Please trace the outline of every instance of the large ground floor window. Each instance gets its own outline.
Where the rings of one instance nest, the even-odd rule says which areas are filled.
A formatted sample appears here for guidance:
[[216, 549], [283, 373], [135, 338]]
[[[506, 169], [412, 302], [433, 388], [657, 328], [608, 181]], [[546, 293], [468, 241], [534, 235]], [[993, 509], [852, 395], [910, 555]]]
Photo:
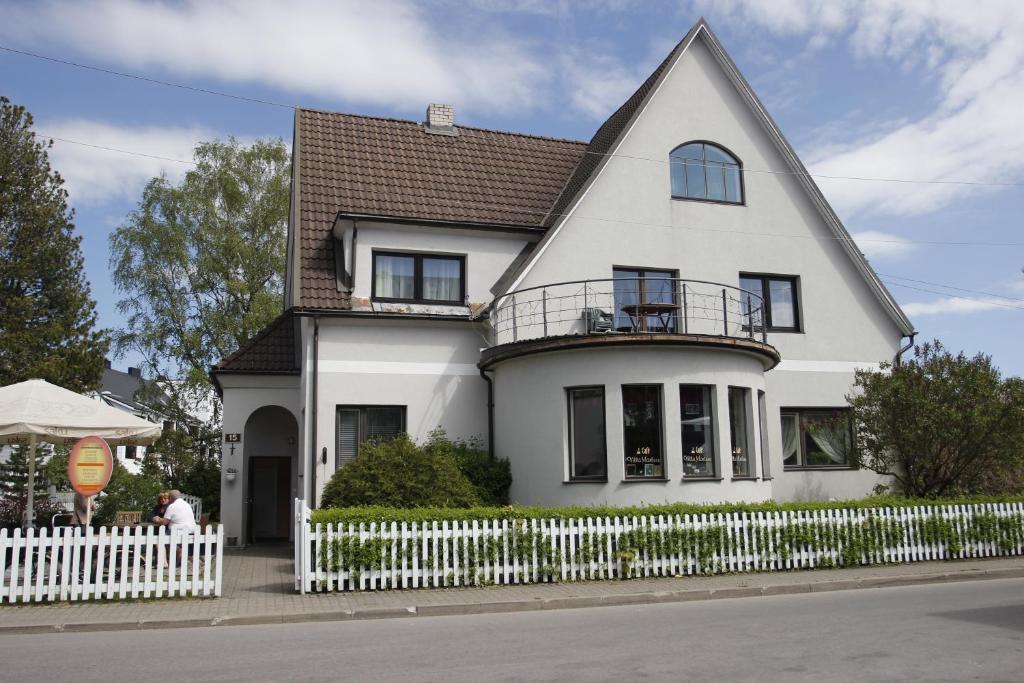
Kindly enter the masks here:
[[754, 477], [753, 466], [753, 460], [748, 435], [748, 425], [750, 424], [749, 389], [740, 387], [728, 387], [728, 396], [730, 427], [732, 472], [733, 477], [741, 478]]
[[570, 388], [566, 390], [568, 402], [570, 480], [581, 481], [592, 480], [603, 481], [607, 479], [605, 412], [604, 386]]
[[781, 419], [784, 465], [786, 469], [796, 469], [812, 467], [850, 467], [853, 438], [852, 422], [849, 410], [845, 408], [823, 409], [802, 409], [782, 408]]
[[683, 475], [688, 478], [713, 478], [717, 475], [714, 433], [713, 387], [704, 385], [679, 385]]
[[405, 431], [406, 406], [337, 406], [336, 419], [336, 468], [354, 459], [358, 453], [360, 445], [369, 439], [389, 439]]
[[625, 475], [626, 479], [665, 479], [662, 427], [662, 389], [660, 385], [622, 385], [623, 413], [623, 436]]

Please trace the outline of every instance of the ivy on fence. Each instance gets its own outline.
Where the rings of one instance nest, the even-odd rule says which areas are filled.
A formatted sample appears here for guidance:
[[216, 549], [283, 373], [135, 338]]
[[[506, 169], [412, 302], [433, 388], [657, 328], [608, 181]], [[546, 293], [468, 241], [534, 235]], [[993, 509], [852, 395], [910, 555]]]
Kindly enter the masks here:
[[690, 515], [655, 515], [569, 519], [459, 520], [309, 525], [305, 530], [311, 552], [306, 572], [310, 590], [353, 590], [568, 581], [845, 566], [1013, 554], [1020, 554], [1024, 545], [1024, 505], [1017, 503], [852, 510], [812, 510]]

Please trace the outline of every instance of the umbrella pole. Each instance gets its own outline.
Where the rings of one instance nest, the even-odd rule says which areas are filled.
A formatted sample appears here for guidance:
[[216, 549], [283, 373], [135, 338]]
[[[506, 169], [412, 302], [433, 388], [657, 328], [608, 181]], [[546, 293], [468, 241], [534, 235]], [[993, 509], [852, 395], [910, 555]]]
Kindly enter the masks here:
[[28, 465], [28, 481], [27, 502], [25, 520], [25, 529], [34, 528], [35, 517], [34, 508], [35, 463], [36, 445], [36, 436], [31, 433], [29, 442]]

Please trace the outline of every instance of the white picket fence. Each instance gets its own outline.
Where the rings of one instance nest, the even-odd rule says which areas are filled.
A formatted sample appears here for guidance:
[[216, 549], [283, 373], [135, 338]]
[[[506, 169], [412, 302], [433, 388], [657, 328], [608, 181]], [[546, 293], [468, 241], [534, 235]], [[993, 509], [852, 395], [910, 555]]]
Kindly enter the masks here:
[[1024, 554], [1024, 503], [734, 513], [667, 516], [663, 515], [574, 519], [486, 520], [396, 523], [310, 524], [311, 513], [302, 500], [296, 500], [296, 589], [305, 592], [532, 583], [786, 570]]
[[178, 597], [220, 597], [222, 588], [223, 552], [223, 527], [210, 525], [204, 530], [189, 535], [160, 533], [152, 527], [117, 527], [82, 530], [76, 527], [57, 527], [52, 530], [0, 530], [0, 603], [16, 603]]

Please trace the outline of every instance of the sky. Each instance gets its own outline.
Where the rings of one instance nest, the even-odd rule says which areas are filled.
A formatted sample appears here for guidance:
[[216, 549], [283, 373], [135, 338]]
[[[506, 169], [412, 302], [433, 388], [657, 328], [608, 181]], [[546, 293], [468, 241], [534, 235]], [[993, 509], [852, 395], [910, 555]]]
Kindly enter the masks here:
[[[420, 120], [428, 101], [455, 104], [457, 124], [585, 140], [638, 86], [701, 15], [706, 19], [810, 170], [825, 195], [918, 330], [918, 342], [938, 337], [950, 350], [990, 354], [1005, 374], [1024, 376], [1024, 233], [1020, 230], [1024, 203], [1024, 3], [1018, 1], [828, 0], [595, 0], [591, 2], [524, 0], [321, 2], [94, 0], [0, 1], [0, 93], [29, 109], [37, 132], [55, 139], [50, 160], [66, 181], [101, 327], [123, 325], [109, 271], [108, 237], [138, 203], [145, 181], [161, 173], [178, 180], [188, 168], [195, 143], [215, 138], [292, 138], [293, 106]], [[13, 50], [138, 76], [130, 78], [29, 56]]]

